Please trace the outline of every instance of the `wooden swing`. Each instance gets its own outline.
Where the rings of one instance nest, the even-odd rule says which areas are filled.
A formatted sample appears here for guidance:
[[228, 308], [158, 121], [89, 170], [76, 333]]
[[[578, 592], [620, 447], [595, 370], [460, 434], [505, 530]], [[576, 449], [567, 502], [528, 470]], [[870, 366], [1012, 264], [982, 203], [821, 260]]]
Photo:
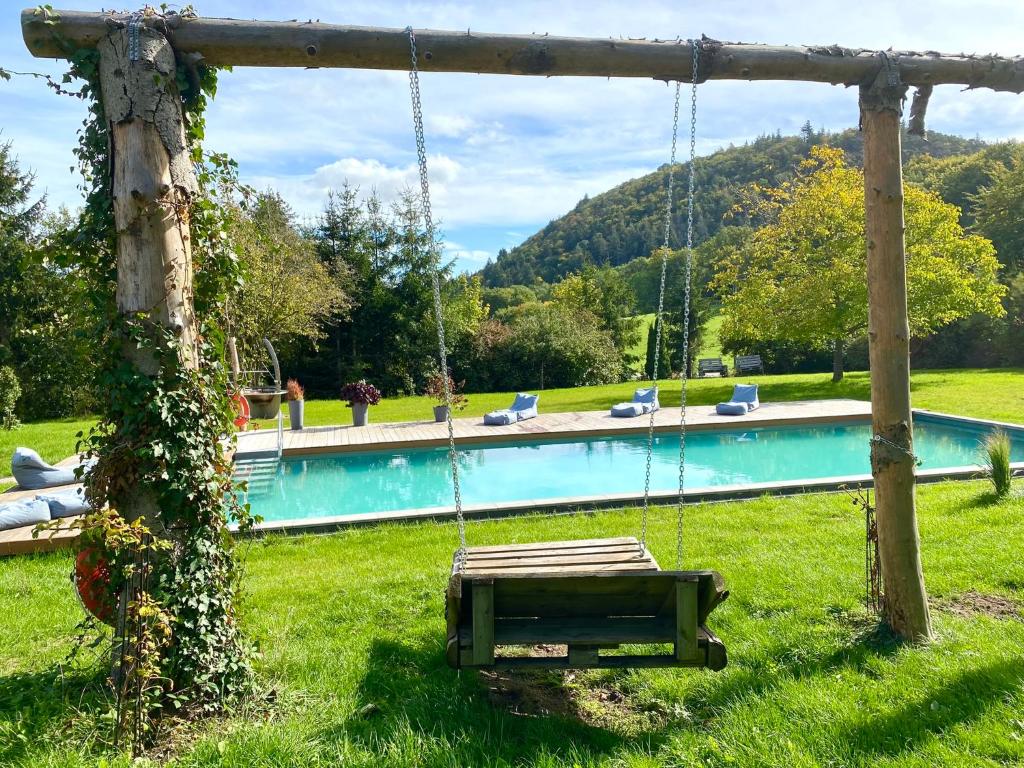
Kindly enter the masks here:
[[[452, 477], [460, 545], [455, 554], [446, 596], [447, 660], [453, 668], [558, 668], [689, 667], [725, 668], [727, 660], [725, 645], [704, 626], [709, 613], [729, 595], [716, 571], [662, 571], [646, 545], [655, 412], [650, 413], [641, 538], [615, 538], [467, 547], [450, 406], [447, 420]], [[408, 27], [411, 56], [410, 85], [423, 207], [428, 239], [436, 255], [419, 84], [415, 33]], [[700, 43], [692, 45], [693, 55], [684, 322], [684, 358], [687, 354], [691, 273], [696, 104]], [[676, 83], [656, 333], [654, 371], [656, 376], [663, 323], [666, 270], [670, 236], [680, 88]], [[679, 494], [677, 509], [677, 570], [682, 560], [683, 489], [686, 412], [686, 381], [684, 377], [681, 402]], [[440, 370], [448, 373], [439, 272], [433, 271], [434, 310], [438, 331]], [[671, 653], [602, 655], [598, 651], [625, 645], [671, 645]], [[542, 647], [566, 647], [566, 654], [497, 655], [498, 646]], [[450, 404], [449, 376], [443, 376], [445, 404]]]

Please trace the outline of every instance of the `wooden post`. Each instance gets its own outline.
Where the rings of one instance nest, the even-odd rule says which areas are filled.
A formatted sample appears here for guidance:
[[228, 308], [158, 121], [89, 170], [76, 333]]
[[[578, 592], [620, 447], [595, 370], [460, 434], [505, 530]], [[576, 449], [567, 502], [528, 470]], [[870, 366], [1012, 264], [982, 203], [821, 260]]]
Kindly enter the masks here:
[[[171, 329], [178, 339], [182, 364], [192, 367], [197, 366], [196, 327], [192, 296], [192, 267], [188, 220], [189, 205], [198, 188], [186, 142], [180, 99], [176, 84], [176, 63], [174, 51], [164, 36], [154, 29], [143, 27], [136, 29], [137, 41], [130, 41], [130, 32], [124, 24], [110, 26], [108, 34], [99, 41], [101, 92], [110, 145], [113, 206], [117, 238], [117, 308], [122, 315], [145, 315], [155, 327]], [[142, 519], [153, 534], [162, 537], [169, 535], [161, 520], [155, 494], [149, 487], [137, 486], [117, 495], [118, 511], [128, 520]], [[120, 686], [125, 609], [131, 591], [140, 587], [137, 581], [122, 593], [112, 661], [113, 680]], [[144, 374], [154, 377], [159, 371], [159, 363], [151, 352], [127, 341], [122, 354]]]
[[864, 136], [864, 161], [869, 322], [869, 347], [873, 435], [871, 461], [876, 494], [878, 535], [886, 617], [893, 630], [910, 641], [928, 640], [932, 633], [920, 555], [920, 547], [915, 507], [915, 472], [910, 394], [909, 329], [907, 304], [900, 130], [903, 99], [907, 89], [886, 65], [872, 84], [860, 87], [861, 124]]
[[[99, 44], [102, 100], [110, 136], [115, 224], [117, 229], [117, 305], [121, 314], [145, 313], [154, 323], [172, 329], [178, 337], [185, 365], [196, 366], [196, 323], [192, 303], [192, 263], [187, 210], [198, 189], [185, 136], [180, 98], [176, 84], [176, 59], [168, 39], [151, 27], [138, 28], [138, 61], [130, 61], [128, 29], [114, 28]], [[151, 355], [125, 351], [145, 372], [156, 373]]]

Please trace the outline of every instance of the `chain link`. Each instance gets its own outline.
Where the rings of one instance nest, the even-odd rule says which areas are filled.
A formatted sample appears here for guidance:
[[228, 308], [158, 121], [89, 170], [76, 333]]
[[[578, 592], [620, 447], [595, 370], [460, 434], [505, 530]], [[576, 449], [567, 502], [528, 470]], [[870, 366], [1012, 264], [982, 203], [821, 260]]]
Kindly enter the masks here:
[[440, 281], [440, 255], [438, 250], [432, 212], [426, 150], [418, 72], [418, 58], [415, 34], [411, 26], [406, 28], [409, 37], [411, 61], [409, 77], [424, 222], [433, 264], [432, 275], [432, 285], [435, 321], [437, 326], [438, 352], [443, 387], [444, 403], [446, 407], [450, 467], [452, 476], [454, 499], [459, 540], [459, 550], [456, 557], [460, 571], [465, 562], [466, 545], [465, 522], [463, 514], [457, 453], [452, 418], [450, 376], [448, 365]]
[[697, 110], [697, 97], [701, 44], [700, 40], [692, 40], [692, 54], [691, 104], [687, 204], [687, 224], [686, 237], [683, 348], [683, 374], [681, 384], [680, 427], [679, 433], [678, 490], [676, 538], [676, 568], [681, 570], [683, 555], [683, 541], [686, 427], [689, 362], [690, 319], [693, 248], [693, 232], [695, 177], [695, 161]]
[[128, 53], [130, 62], [135, 62], [140, 59], [141, 53], [140, 32], [143, 20], [143, 14], [140, 12], [135, 12], [130, 15], [127, 23], [128, 39]]
[[870, 441], [871, 445], [879, 444], [884, 445], [911, 458], [916, 466], [921, 466], [924, 461], [920, 458], [909, 449], [887, 438], [880, 434], [874, 434]]
[[[655, 343], [651, 374], [651, 386], [657, 395], [663, 328], [664, 301], [672, 220], [674, 193], [674, 182], [677, 146], [681, 84], [677, 81], [675, 85], [671, 146], [666, 193], [666, 201], [664, 217], [664, 236], [661, 251], [660, 277], [657, 309], [655, 323]], [[655, 409], [651, 409], [648, 427], [644, 490], [642, 506], [640, 546], [642, 551], [646, 551], [648, 524], [655, 418]]]
[[[687, 364], [689, 357], [689, 333], [692, 271], [694, 171], [696, 133], [697, 87], [699, 73], [700, 41], [690, 41], [692, 52], [691, 102], [687, 207], [683, 348], [684, 369], [681, 386], [679, 467], [677, 509], [676, 568], [681, 568], [682, 559], [683, 523], [685, 476], [685, 448], [687, 392]], [[657, 390], [658, 372], [664, 321], [664, 302], [674, 200], [674, 171], [676, 162], [681, 84], [677, 80], [674, 97], [672, 135], [664, 220], [664, 237], [661, 253], [661, 265], [651, 387]], [[652, 409], [648, 426], [644, 492], [642, 508], [640, 545], [642, 550], [646, 550], [650, 501], [650, 490], [654, 435], [655, 415]]]

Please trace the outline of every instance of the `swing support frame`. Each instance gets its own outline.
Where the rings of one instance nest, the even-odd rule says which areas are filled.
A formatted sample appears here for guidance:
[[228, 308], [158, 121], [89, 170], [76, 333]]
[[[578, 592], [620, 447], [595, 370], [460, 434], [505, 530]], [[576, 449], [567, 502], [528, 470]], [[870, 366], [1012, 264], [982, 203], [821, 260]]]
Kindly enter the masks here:
[[[909, 385], [909, 326], [907, 316], [900, 124], [907, 87], [916, 87], [909, 128], [923, 134], [925, 110], [934, 85], [949, 84], [1017, 93], [1024, 91], [1024, 58], [903, 51], [880, 52], [834, 45], [810, 47], [753, 45], [704, 40], [699, 58], [700, 80], [777, 80], [840, 84], [858, 87], [861, 125], [864, 135], [869, 340], [873, 413], [872, 470], [876, 491], [879, 550], [886, 598], [884, 615], [894, 630], [909, 641], [931, 638], [915, 513], [913, 443]], [[146, 105], [161, 104], [159, 79], [137, 76], [136, 68], [152, 69], [157, 56], [193, 67], [199, 62], [217, 66], [330, 67], [408, 70], [409, 36], [405, 30], [332, 25], [315, 22], [274, 22], [168, 16], [135, 17], [145, 43], [143, 60], [102, 68], [101, 89], [106, 100], [130, 93], [133, 110], [110, 110], [115, 199], [157, 202], [170, 177], [186, 198], [196, 186], [174, 137], [183, 135], [180, 110], [149, 111]], [[690, 81], [694, 72], [694, 43], [684, 40], [593, 39], [426, 30], [417, 31], [423, 71], [553, 76], [641, 77], [669, 81]], [[35, 56], [63, 58], [77, 48], [98, 46], [104, 57], [121, 57], [129, 48], [128, 15], [28, 8], [22, 12], [23, 38]], [[126, 210], [116, 209], [119, 238], [118, 289], [124, 308], [135, 304], [139, 290], [169, 269], [187, 276], [192, 273], [191, 250], [162, 237], [137, 237]], [[179, 316], [192, 317], [191, 296], [173, 297], [183, 307]], [[188, 337], [195, 324], [180, 329], [164, 318], [165, 324]]]

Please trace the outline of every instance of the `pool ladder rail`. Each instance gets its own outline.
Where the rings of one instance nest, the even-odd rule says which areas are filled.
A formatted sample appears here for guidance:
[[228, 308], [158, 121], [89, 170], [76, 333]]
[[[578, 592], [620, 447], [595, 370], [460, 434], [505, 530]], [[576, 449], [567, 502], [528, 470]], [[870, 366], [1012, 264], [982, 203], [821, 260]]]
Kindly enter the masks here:
[[281, 462], [279, 457], [274, 456], [263, 458], [247, 459], [235, 465], [233, 478], [236, 483], [246, 483], [246, 496], [258, 496], [267, 494], [272, 490], [278, 479]]

